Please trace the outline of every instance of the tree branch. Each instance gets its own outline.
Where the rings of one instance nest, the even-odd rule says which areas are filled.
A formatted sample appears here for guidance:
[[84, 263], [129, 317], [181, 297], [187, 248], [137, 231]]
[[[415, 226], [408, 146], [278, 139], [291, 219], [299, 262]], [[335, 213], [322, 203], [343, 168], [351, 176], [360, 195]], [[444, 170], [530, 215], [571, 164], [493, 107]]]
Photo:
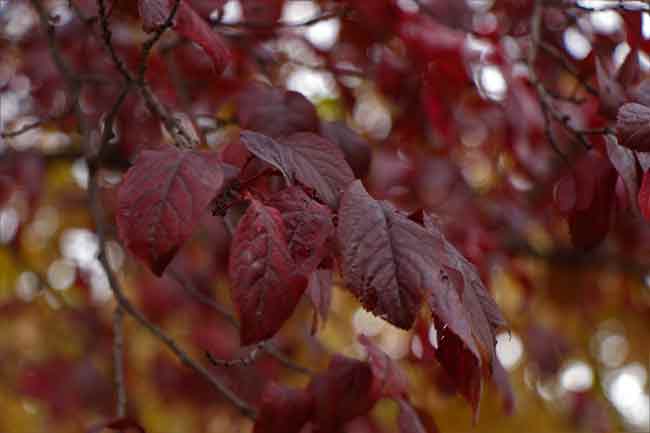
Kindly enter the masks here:
[[[277, 360], [282, 365], [286, 368], [306, 375], [312, 375], [313, 371], [294, 362], [285, 355], [270, 341], [265, 342], [256, 346], [246, 357], [235, 360], [218, 360], [208, 353], [208, 358], [212, 364], [224, 366], [243, 365], [249, 365], [260, 355], [260, 350], [265, 352]], [[236, 329], [240, 329], [240, 325], [232, 314], [227, 311], [212, 299], [202, 293], [202, 292], [173, 269], [168, 269], [167, 274], [182, 288], [199, 302], [213, 309], [226, 320]]]
[[113, 317], [113, 357], [114, 379], [116, 391], [116, 417], [120, 418], [126, 416], [127, 395], [124, 374], [124, 344], [123, 321], [124, 310], [119, 304], [115, 310]]
[[[245, 416], [252, 419], [256, 418], [256, 411], [219, 380], [213, 376], [211, 372], [191, 358], [186, 352], [182, 350], [175, 340], [147, 319], [126, 297], [119, 281], [111, 268], [106, 250], [106, 234], [107, 228], [104, 216], [104, 211], [99, 195], [99, 186], [97, 180], [98, 156], [102, 152], [91, 148], [91, 133], [79, 104], [80, 79], [65, 62], [57, 46], [54, 35], [54, 28], [50, 25], [48, 15], [40, 0], [30, 0], [38, 14], [42, 27], [46, 29], [48, 47], [51, 55], [71, 94], [79, 129], [85, 142], [87, 163], [89, 168], [88, 199], [98, 241], [99, 252], [98, 257], [102, 268], [106, 275], [113, 294], [121, 308], [164, 344], [187, 366], [206, 380], [225, 398], [229, 401]], [[112, 121], [125, 95], [126, 90], [124, 90], [111, 110], [104, 124], [104, 134], [108, 135], [113, 126]]]

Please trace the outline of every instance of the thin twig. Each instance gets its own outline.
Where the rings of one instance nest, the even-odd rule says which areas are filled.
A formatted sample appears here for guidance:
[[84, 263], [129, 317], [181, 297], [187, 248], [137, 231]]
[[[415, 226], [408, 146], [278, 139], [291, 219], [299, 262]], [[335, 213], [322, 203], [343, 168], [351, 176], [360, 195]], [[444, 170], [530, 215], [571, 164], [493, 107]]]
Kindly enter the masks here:
[[179, 8], [180, 0], [175, 0], [171, 10], [164, 23], [155, 30], [153, 35], [144, 42], [141, 49], [140, 60], [137, 73], [135, 77], [128, 69], [123, 61], [118, 55], [112, 43], [112, 34], [106, 13], [104, 0], [97, 0], [99, 12], [99, 18], [104, 42], [114, 64], [123, 77], [126, 83], [137, 87], [145, 101], [148, 110], [162, 122], [176, 144], [185, 148], [192, 148], [195, 144], [192, 135], [173, 117], [153, 92], [145, 78], [149, 57], [154, 46], [166, 31], [173, 26], [174, 18]]
[[115, 310], [113, 317], [113, 357], [114, 379], [116, 391], [116, 416], [119, 418], [126, 416], [127, 397], [124, 373], [124, 340], [123, 321], [124, 311], [119, 304]]

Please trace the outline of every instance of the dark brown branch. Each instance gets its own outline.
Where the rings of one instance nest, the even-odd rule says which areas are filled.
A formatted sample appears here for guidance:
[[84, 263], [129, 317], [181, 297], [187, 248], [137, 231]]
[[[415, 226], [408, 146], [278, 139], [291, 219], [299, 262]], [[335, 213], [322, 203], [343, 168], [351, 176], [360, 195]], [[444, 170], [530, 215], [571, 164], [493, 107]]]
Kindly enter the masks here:
[[123, 321], [124, 311], [119, 304], [115, 310], [113, 317], [113, 358], [114, 380], [116, 391], [116, 416], [119, 418], [126, 416], [127, 395], [124, 374], [124, 340]]
[[551, 129], [552, 125], [551, 119], [557, 121], [563, 128], [567, 132], [581, 145], [588, 150], [592, 147], [587, 137], [582, 131], [573, 127], [571, 123], [571, 117], [563, 113], [554, 106], [554, 99], [552, 95], [546, 88], [538, 77], [535, 67], [538, 51], [542, 43], [541, 38], [541, 33], [543, 6], [542, 0], [535, 0], [534, 8], [531, 18], [531, 27], [530, 42], [527, 59], [529, 78], [536, 92], [541, 109], [545, 119], [545, 132], [551, 146], [562, 158], [565, 162], [569, 162], [566, 156], [559, 148]]
[[[79, 129], [86, 145], [87, 161], [89, 168], [88, 198], [92, 217], [95, 224], [99, 250], [98, 256], [101, 266], [107, 277], [109, 286], [121, 309], [132, 317], [141, 325], [170, 349], [183, 363], [210, 383], [216, 390], [236, 407], [245, 416], [255, 420], [256, 411], [219, 380], [212, 375], [210, 371], [194, 360], [177, 344], [175, 340], [147, 319], [129, 300], [125, 295], [121, 285], [110, 265], [106, 250], [106, 234], [107, 228], [104, 215], [104, 211], [99, 195], [99, 186], [97, 180], [97, 170], [99, 162], [96, 156], [97, 150], [91, 148], [91, 132], [79, 104], [80, 79], [65, 62], [61, 55], [55, 40], [53, 27], [49, 24], [49, 18], [43, 4], [38, 0], [30, 0], [38, 14], [42, 27], [46, 29], [49, 51], [71, 94]], [[108, 129], [112, 129], [112, 122], [106, 122], [104, 126]], [[109, 113], [116, 113], [118, 108], [114, 107]], [[118, 102], [124, 99], [119, 97]]]
[[189, 148], [194, 147], [195, 143], [191, 133], [186, 130], [177, 119], [172, 116], [167, 109], [154, 94], [145, 78], [150, 54], [154, 46], [166, 31], [173, 25], [173, 21], [179, 7], [180, 0], [176, 0], [165, 22], [155, 30], [153, 35], [143, 43], [137, 75], [133, 75], [128, 69], [122, 59], [118, 56], [112, 43], [112, 34], [106, 13], [104, 0], [97, 0], [99, 12], [99, 18], [104, 42], [113, 62], [129, 86], [136, 85], [145, 101], [147, 107], [152, 114], [162, 121], [167, 131], [171, 136], [176, 144], [182, 147]]

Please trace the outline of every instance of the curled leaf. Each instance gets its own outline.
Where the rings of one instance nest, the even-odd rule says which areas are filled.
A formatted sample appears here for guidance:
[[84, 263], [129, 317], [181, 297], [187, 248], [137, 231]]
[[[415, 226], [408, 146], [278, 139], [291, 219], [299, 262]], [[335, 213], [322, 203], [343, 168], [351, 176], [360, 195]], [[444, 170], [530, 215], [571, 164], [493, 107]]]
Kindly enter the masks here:
[[296, 180], [302, 184], [314, 189], [320, 198], [333, 209], [337, 207], [340, 194], [355, 177], [345, 159], [341, 150], [335, 145], [313, 133], [296, 133], [276, 141], [268, 136], [250, 131], [242, 131], [241, 140], [251, 153], [280, 170], [288, 181]]

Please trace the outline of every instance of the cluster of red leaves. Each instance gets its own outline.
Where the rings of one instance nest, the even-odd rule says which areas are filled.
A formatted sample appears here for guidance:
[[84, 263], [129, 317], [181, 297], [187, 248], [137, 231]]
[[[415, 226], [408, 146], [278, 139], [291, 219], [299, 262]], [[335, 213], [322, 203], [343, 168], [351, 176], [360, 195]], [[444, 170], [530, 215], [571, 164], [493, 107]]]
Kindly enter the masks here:
[[[125, 176], [118, 195], [117, 223], [123, 243], [157, 274], [162, 275], [175, 253], [188, 238], [211, 202], [223, 199], [222, 190], [235, 188], [246, 209], [236, 224], [230, 248], [229, 271], [232, 298], [241, 322], [241, 343], [248, 345], [272, 338], [290, 317], [303, 295], [309, 296], [321, 316], [326, 316], [331, 285], [331, 272], [339, 268], [346, 286], [368, 310], [403, 329], [411, 329], [425, 300], [440, 332], [438, 358], [456, 382], [459, 390], [477, 411], [483, 380], [491, 376], [495, 355], [495, 334], [506, 323], [474, 268], [445, 238], [427, 213], [407, 215], [386, 202], [371, 198], [346, 160], [345, 148], [314, 132], [302, 131], [306, 127], [311, 129], [313, 110], [292, 110], [297, 105], [311, 105], [299, 95], [257, 85], [243, 93], [244, 102], [252, 92], [258, 95], [258, 105], [242, 105], [241, 120], [244, 126], [253, 127], [260, 123], [265, 133], [243, 130], [239, 139], [223, 152], [239, 169], [224, 162], [217, 153], [168, 148], [142, 152]], [[351, 156], [367, 146], [343, 125], [328, 129], [336, 132]], [[317, 424], [333, 419], [348, 420], [354, 416], [333, 415], [327, 405], [334, 403], [322, 395], [315, 403]], [[327, 375], [311, 384], [311, 391], [326, 390]], [[350, 361], [334, 360], [331, 366], [332, 374], [347, 374], [339, 365]], [[273, 122], [270, 129], [264, 117], [287, 112]], [[302, 395], [290, 393], [287, 398], [303, 399]], [[342, 392], [332, 392], [330, 398], [335, 399]], [[271, 387], [269, 393], [278, 393], [278, 387]], [[270, 104], [259, 104], [260, 96]], [[350, 401], [364, 402], [360, 397]]]
[[[592, 35], [593, 51], [584, 61], [569, 62], [577, 77], [593, 75], [600, 97], [583, 105], [583, 122], [597, 129], [616, 121], [616, 137], [594, 138], [592, 149], [578, 152], [558, 181], [545, 164], [549, 144], [543, 141], [544, 123], [532, 87], [514, 70], [518, 60], [508, 56], [502, 38], [528, 36], [533, 1], [496, 1], [489, 12], [495, 23], [473, 31], [491, 50], [475, 50], [467, 40], [476, 13], [464, 2], [424, 1], [418, 14], [406, 11], [393, 0], [346, 0], [330, 2], [352, 18], [341, 19], [340, 46], [330, 53], [314, 50], [338, 82], [344, 81], [334, 72], [339, 65], [354, 65], [391, 104], [393, 125], [390, 135], [376, 149], [343, 122], [322, 122], [314, 105], [301, 94], [247, 78], [272, 68], [277, 60], [263, 43], [280, 35], [283, 1], [242, 0], [243, 29], [230, 40], [211, 26], [217, 25], [209, 13], [224, 6], [224, 0], [106, 0], [114, 27], [136, 20], [146, 33], [155, 34], [169, 27], [180, 37], [170, 43], [173, 63], [158, 51], [151, 53], [145, 78], [155, 94], [170, 108], [182, 107], [180, 92], [173, 85], [172, 63], [180, 76], [205, 78], [183, 82], [185, 101], [195, 111], [215, 113], [231, 102], [240, 132], [217, 151], [181, 149], [165, 144], [159, 121], [136, 95], [130, 94], [117, 116], [114, 140], [108, 143], [106, 164], [130, 165], [117, 194], [116, 221], [122, 243], [160, 277], [211, 208], [232, 227], [229, 247], [224, 247], [232, 298], [241, 324], [240, 341], [246, 346], [274, 337], [306, 296], [322, 321], [327, 319], [334, 273], [340, 273], [344, 285], [366, 309], [400, 328], [436, 329], [438, 344], [425, 347], [424, 361], [438, 359], [456, 389], [477, 412], [484, 380], [491, 377], [511, 404], [505, 372], [495, 356], [495, 335], [505, 322], [475, 268], [453, 245], [457, 245], [478, 265], [486, 252], [505, 248], [496, 225], [522, 226], [522, 219], [537, 217], [540, 209], [521, 209], [514, 189], [499, 188], [497, 205], [507, 209], [500, 218], [478, 210], [468, 198], [472, 193], [451, 158], [473, 121], [504, 140], [503, 151], [527, 180], [556, 180], [555, 204], [567, 218], [573, 244], [584, 249], [596, 247], [615, 226], [612, 221], [628, 209], [650, 218], [650, 145], [650, 85], [644, 80], [638, 57], [649, 43], [641, 37], [640, 14], [623, 14], [628, 30], [624, 36]], [[404, 433], [425, 431], [407, 397], [407, 386], [397, 366], [365, 339], [368, 363], [335, 356], [328, 370], [315, 376], [306, 390], [291, 390], [272, 382], [264, 392], [256, 431], [337, 431], [341, 425], [367, 413], [379, 398], [396, 398], [400, 407], [399, 425]], [[108, 56], [95, 20], [77, 20], [57, 32], [57, 43], [72, 68], [87, 76], [119, 76]], [[47, 55], [47, 39], [27, 37], [20, 71], [29, 77], [39, 114], [55, 118], [68, 108], [56, 90], [64, 87], [63, 78]], [[26, 152], [15, 152], [0, 168], [0, 204], [9, 198], [19, 184], [32, 198], [41, 186], [42, 161]], [[506, 98], [500, 105], [477, 97], [475, 75], [482, 65], [498, 66], [508, 83]], [[100, 123], [117, 95], [115, 86], [83, 85], [83, 108], [92, 123]], [[556, 1], [545, 8], [540, 38], [562, 53], [562, 33], [571, 24]], [[114, 37], [114, 52], [134, 71], [140, 56], [139, 46]], [[558, 372], [559, 360], [533, 345], [529, 349], [544, 374]], [[536, 66], [545, 82], [557, 81], [559, 67], [540, 51]], [[175, 297], [159, 302], [143, 300], [147, 314], [164, 316], [175, 307]], [[618, 69], [609, 58], [614, 45], [626, 40], [631, 50]], [[463, 216], [440, 228], [423, 208]], [[349, 86], [341, 85], [341, 104], [351, 113], [356, 97]], [[78, 1], [85, 16], [97, 15], [96, 1]], [[128, 419], [105, 423], [107, 428], [139, 428]], [[552, 339], [541, 332], [531, 332], [530, 341]], [[40, 396], [38, 388], [27, 380], [26, 391]], [[436, 148], [423, 150], [416, 144], [424, 141]], [[78, 38], [79, 32], [87, 31], [95, 37]], [[69, 128], [69, 116], [62, 117], [62, 127]], [[290, 427], [274, 423], [291, 419]]]
[[414, 433], [435, 432], [435, 425], [426, 430], [416, 411], [408, 400], [408, 381], [400, 367], [368, 339], [362, 335], [360, 339], [368, 354], [368, 361], [364, 362], [340, 356], [333, 357], [327, 370], [313, 377], [306, 389], [291, 389], [273, 382], [268, 384], [263, 394], [260, 414], [255, 426], [254, 433], [297, 433], [304, 432], [323, 433], [341, 431], [344, 425], [354, 419], [366, 415], [380, 398], [394, 399], [399, 405], [400, 411], [398, 422], [400, 433]]

